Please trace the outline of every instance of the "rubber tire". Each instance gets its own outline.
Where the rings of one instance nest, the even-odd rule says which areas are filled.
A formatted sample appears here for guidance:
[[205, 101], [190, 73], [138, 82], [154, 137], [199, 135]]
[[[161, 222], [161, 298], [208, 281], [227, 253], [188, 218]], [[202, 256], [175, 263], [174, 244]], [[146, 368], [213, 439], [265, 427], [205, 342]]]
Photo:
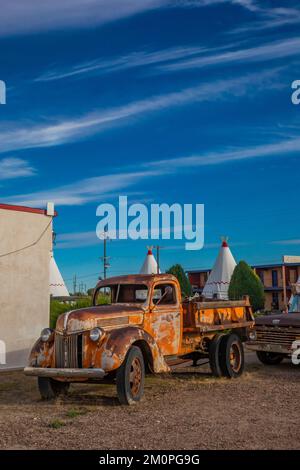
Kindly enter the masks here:
[[[235, 334], [230, 334], [224, 336], [221, 342], [220, 347], [220, 366], [223, 376], [230, 378], [236, 378], [240, 376], [243, 372], [245, 363], [244, 356], [244, 352], [243, 345], [239, 337]], [[238, 347], [240, 355], [240, 366], [238, 371], [234, 371], [230, 363], [230, 353], [231, 347], [235, 342]]]
[[38, 386], [40, 394], [42, 399], [47, 400], [49, 400], [54, 399], [60, 395], [66, 394], [68, 391], [70, 384], [71, 383], [65, 382], [61, 382], [54, 380], [50, 378], [40, 377], [38, 377]]
[[[139, 347], [135, 346], [132, 346], [127, 353], [125, 358], [122, 364], [117, 371], [116, 378], [117, 393], [120, 404], [125, 405], [134, 405], [140, 401], [144, 393], [145, 367], [143, 355]], [[137, 395], [133, 396], [131, 391], [129, 378], [132, 363], [135, 358], [139, 359], [141, 367], [141, 378], [139, 392]]]
[[223, 374], [220, 365], [220, 348], [221, 342], [223, 339], [225, 335], [224, 334], [220, 334], [215, 336], [209, 345], [209, 362], [212, 373], [213, 376], [217, 377], [221, 377]]
[[281, 363], [284, 358], [284, 355], [279, 353], [275, 353], [264, 351], [256, 351], [257, 358], [264, 364], [267, 365], [277, 365]]

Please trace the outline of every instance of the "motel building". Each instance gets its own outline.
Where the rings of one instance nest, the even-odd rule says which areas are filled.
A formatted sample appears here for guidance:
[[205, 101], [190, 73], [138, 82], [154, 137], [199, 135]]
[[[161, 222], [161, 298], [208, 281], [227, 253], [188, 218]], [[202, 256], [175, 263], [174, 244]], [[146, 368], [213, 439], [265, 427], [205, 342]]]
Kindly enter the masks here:
[[49, 282], [49, 266], [52, 250], [52, 221], [56, 214], [52, 203], [47, 203], [47, 209], [38, 209], [16, 205], [0, 204], [0, 371], [11, 369], [21, 369], [26, 365], [29, 352], [38, 337], [42, 329], [49, 326], [49, 305], [50, 301]]
[[[280, 311], [285, 309], [291, 295], [291, 285], [297, 282], [300, 275], [300, 256], [283, 256], [281, 263], [255, 265], [251, 266], [260, 278], [264, 286], [265, 298], [265, 311]], [[201, 294], [209, 275], [211, 271], [210, 269], [200, 269], [196, 270], [191, 270], [187, 272], [193, 291]]]

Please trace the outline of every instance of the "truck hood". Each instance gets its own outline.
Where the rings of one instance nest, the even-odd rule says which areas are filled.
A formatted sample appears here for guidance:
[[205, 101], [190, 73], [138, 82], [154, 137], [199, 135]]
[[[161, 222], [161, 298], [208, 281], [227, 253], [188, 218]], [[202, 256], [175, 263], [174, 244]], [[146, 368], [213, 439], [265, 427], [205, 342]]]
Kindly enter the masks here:
[[117, 304], [113, 305], [104, 305], [73, 310], [60, 315], [57, 321], [56, 330], [61, 332], [70, 333], [88, 330], [97, 327], [108, 329], [123, 326], [134, 325], [138, 325], [142, 324], [144, 311], [141, 307], [129, 304], [124, 304], [120, 305]]
[[295, 327], [300, 327], [300, 313], [284, 313], [282, 314], [277, 314], [269, 315], [258, 317], [255, 320], [255, 325], [260, 326], [275, 326], [290, 327], [288, 326]]

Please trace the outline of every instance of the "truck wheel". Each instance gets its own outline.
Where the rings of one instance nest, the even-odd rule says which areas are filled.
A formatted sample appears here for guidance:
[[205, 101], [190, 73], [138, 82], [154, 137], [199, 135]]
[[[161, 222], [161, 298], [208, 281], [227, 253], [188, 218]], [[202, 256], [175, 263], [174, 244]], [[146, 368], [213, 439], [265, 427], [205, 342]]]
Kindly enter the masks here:
[[223, 337], [220, 346], [220, 364], [221, 370], [223, 375], [229, 378], [235, 378], [241, 375], [244, 369], [244, 351], [242, 343], [239, 337], [235, 334], [231, 334]]
[[122, 364], [117, 371], [116, 377], [116, 381], [118, 398], [121, 404], [128, 405], [135, 404], [140, 401], [143, 395], [144, 391], [145, 369], [144, 361], [142, 353], [139, 347], [132, 346], [129, 350]]
[[281, 363], [284, 358], [284, 355], [279, 353], [275, 353], [263, 351], [256, 351], [256, 354], [258, 358], [263, 364], [268, 365], [276, 365], [280, 363]]
[[219, 357], [220, 353], [220, 345], [225, 335], [221, 334], [215, 336], [209, 345], [209, 362], [213, 376], [217, 377], [221, 377], [222, 375], [222, 370], [221, 370]]
[[67, 382], [62, 382], [56, 381], [50, 378], [40, 377], [38, 377], [38, 386], [40, 394], [42, 398], [42, 399], [49, 400], [53, 399], [60, 395], [65, 394], [66, 394], [69, 388], [70, 384]]

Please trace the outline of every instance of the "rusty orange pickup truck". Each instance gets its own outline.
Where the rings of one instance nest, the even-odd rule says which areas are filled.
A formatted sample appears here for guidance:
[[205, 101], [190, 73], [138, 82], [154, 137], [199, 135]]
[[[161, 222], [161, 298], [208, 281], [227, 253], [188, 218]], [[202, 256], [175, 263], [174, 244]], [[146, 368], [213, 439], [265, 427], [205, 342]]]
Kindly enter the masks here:
[[155, 275], [132, 275], [116, 277], [100, 281], [95, 289], [92, 307], [70, 311], [59, 316], [54, 330], [47, 328], [41, 333], [31, 352], [28, 365], [25, 369], [25, 375], [38, 376], [38, 385], [42, 398], [49, 399], [67, 391], [71, 382], [91, 382], [98, 383], [110, 381], [116, 384], [117, 392], [120, 403], [129, 405], [138, 402], [143, 395], [145, 373], [167, 373], [180, 364], [198, 365], [200, 358], [208, 358], [214, 376], [238, 377], [243, 371], [244, 365], [243, 342], [249, 340], [254, 323], [254, 319], [248, 298], [238, 301], [217, 301], [201, 302], [196, 299], [182, 299], [180, 286], [177, 279], [168, 273]]

